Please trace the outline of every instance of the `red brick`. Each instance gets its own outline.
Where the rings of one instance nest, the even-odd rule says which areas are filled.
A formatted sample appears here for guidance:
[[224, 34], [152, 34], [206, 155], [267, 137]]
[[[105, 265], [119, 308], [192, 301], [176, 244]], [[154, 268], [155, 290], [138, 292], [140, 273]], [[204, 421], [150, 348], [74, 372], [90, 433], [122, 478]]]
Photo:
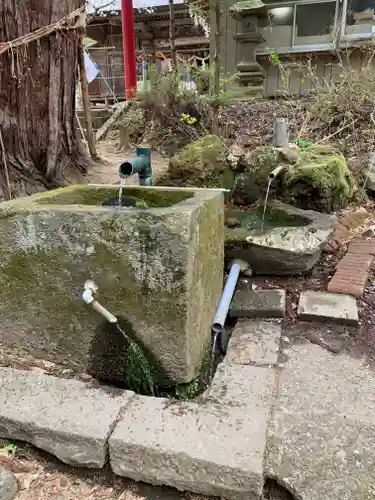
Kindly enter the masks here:
[[347, 264], [345, 265], [341, 265], [337, 267], [336, 274], [339, 274], [345, 276], [360, 276], [366, 278], [369, 272], [368, 268], [362, 265], [357, 265], [353, 264], [351, 265]]
[[367, 280], [363, 279], [356, 279], [352, 277], [338, 276], [332, 279], [330, 283], [348, 283], [353, 285], [354, 286], [358, 286], [365, 287], [367, 282]]
[[352, 295], [359, 298], [363, 296], [365, 288], [365, 284], [361, 285], [346, 281], [347, 280], [340, 280], [333, 278], [327, 288], [329, 293], [336, 293], [347, 294]]
[[361, 254], [347, 253], [341, 260], [337, 265], [337, 269], [345, 268], [348, 267], [352, 268], [352, 267], [364, 269], [368, 271], [371, 266], [374, 259], [373, 255], [366, 255]]
[[359, 255], [370, 255], [375, 256], [375, 238], [374, 238], [370, 240], [358, 238], [357, 238], [351, 242], [348, 248], [348, 253], [351, 253]]

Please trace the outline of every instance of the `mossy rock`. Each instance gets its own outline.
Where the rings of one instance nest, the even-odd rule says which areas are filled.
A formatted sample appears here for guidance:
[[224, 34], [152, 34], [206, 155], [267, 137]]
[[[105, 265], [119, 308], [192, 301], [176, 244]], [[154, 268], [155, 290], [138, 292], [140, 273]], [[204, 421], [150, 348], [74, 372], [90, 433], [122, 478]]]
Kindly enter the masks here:
[[[234, 203], [238, 205], [250, 205], [264, 198], [267, 190], [268, 178], [270, 172], [279, 165], [276, 149], [271, 146], [266, 146], [253, 154], [250, 160], [247, 164], [244, 172], [238, 177], [236, 187], [233, 196]], [[277, 178], [272, 184], [270, 196], [271, 198], [279, 183], [280, 179]]]
[[344, 208], [355, 198], [358, 188], [354, 177], [347, 165], [345, 158], [339, 154], [323, 154], [313, 150], [302, 151], [299, 163], [295, 166], [287, 170], [283, 176], [283, 198], [299, 208], [312, 209], [322, 212], [330, 212]]
[[225, 159], [226, 144], [218, 137], [214, 135], [207, 135], [196, 141], [189, 144], [171, 159], [167, 174], [163, 178], [158, 181], [158, 185], [177, 186], [216, 187], [231, 188], [234, 180], [234, 175], [231, 170]]

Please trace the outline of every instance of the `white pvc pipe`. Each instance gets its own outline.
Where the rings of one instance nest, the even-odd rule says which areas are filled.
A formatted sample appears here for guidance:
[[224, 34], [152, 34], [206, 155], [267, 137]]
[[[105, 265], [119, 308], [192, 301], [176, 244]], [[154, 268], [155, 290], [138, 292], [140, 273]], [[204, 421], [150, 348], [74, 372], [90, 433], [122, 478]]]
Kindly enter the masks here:
[[212, 326], [213, 333], [219, 333], [224, 327], [225, 322], [228, 314], [229, 309], [234, 293], [240, 272], [242, 266], [238, 263], [233, 263], [226, 281], [213, 321]]
[[92, 305], [93, 309], [100, 314], [109, 322], [113, 324], [117, 323], [117, 318], [110, 312], [100, 304], [96, 301], [94, 300], [91, 305]]
[[98, 289], [96, 285], [93, 281], [89, 280], [84, 283], [84, 291], [82, 295], [82, 298], [86, 304], [91, 305], [95, 311], [102, 315], [108, 322], [114, 324], [118, 322], [117, 318], [109, 311], [103, 306], [95, 300], [94, 295]]

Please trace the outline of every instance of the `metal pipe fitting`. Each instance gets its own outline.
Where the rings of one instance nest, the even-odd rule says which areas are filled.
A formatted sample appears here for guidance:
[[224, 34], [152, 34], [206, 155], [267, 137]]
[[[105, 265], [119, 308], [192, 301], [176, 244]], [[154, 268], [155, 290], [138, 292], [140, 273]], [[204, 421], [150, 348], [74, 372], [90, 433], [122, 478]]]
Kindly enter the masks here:
[[119, 168], [119, 176], [122, 178], [127, 177], [134, 174], [138, 174], [139, 180], [139, 184], [142, 186], [152, 186], [152, 176], [151, 153], [151, 148], [137, 148], [136, 151], [137, 157], [132, 160], [127, 161], [122, 163]]
[[286, 167], [282, 165], [279, 166], [275, 168], [275, 169], [271, 171], [268, 177], [269, 181], [271, 181], [273, 180], [277, 177], [284, 171]]

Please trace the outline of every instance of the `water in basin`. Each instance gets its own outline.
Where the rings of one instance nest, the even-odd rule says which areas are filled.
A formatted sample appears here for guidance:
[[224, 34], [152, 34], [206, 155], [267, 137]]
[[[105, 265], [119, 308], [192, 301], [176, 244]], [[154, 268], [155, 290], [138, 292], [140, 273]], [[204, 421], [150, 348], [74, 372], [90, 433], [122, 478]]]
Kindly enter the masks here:
[[263, 215], [263, 206], [258, 206], [256, 207], [251, 207], [245, 210], [233, 209], [230, 208], [226, 210], [226, 219], [232, 218], [233, 219], [238, 219], [240, 227], [249, 231], [261, 231], [262, 229], [265, 231], [280, 227], [298, 227], [307, 225], [310, 221], [308, 219], [301, 216], [288, 214], [282, 210], [271, 207], [267, 207]]

